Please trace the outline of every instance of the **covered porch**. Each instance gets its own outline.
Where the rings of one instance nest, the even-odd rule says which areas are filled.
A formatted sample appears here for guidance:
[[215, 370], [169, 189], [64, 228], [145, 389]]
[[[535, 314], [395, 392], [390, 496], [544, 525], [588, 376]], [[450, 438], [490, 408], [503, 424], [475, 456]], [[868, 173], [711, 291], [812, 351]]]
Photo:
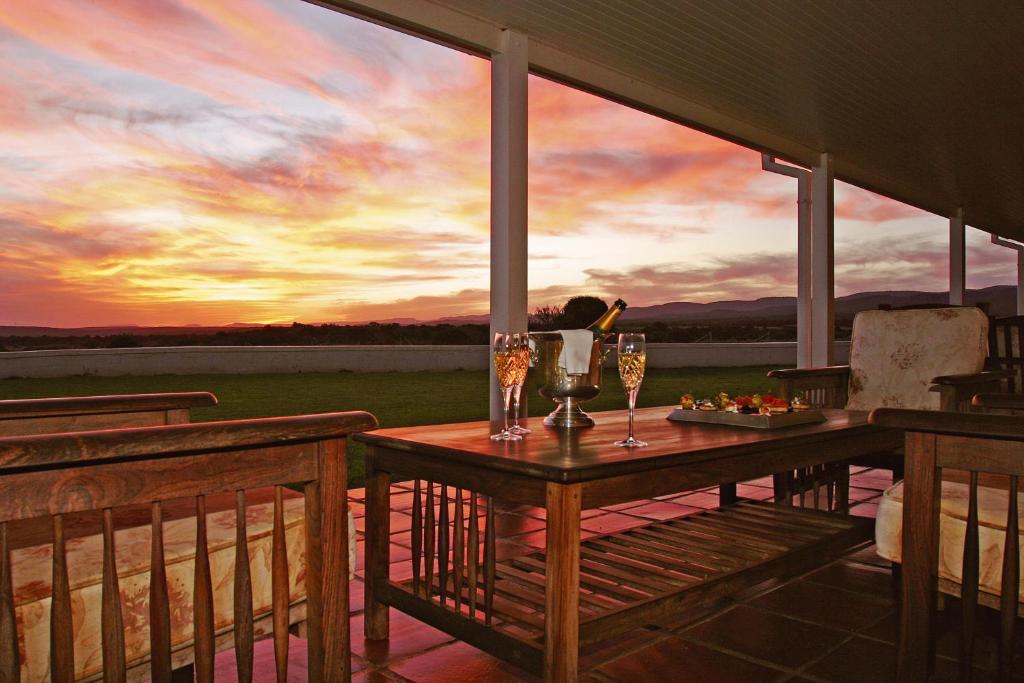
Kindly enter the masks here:
[[[969, 225], [990, 233], [992, 242], [1018, 252], [1017, 313], [1024, 313], [1024, 133], [1016, 123], [1024, 118], [1024, 54], [1017, 49], [1024, 26], [1024, 12], [1014, 4], [977, 12], [973, 7], [771, 6], [756, 2], [717, 4], [659, 2], [617, 3], [529, 0], [513, 3], [466, 0], [325, 0], [316, 3], [487, 57], [491, 63], [490, 332], [526, 332], [528, 322], [527, 77], [536, 73], [758, 150], [765, 170], [793, 177], [794, 223], [798, 236], [798, 369], [834, 367], [834, 180], [839, 179], [939, 215], [948, 221], [950, 306], [966, 304], [965, 230]], [[759, 582], [708, 608], [587, 645], [579, 653], [579, 666], [546, 666], [547, 680], [628, 681], [646, 680], [895, 681], [899, 623], [898, 577], [871, 545], [860, 544], [855, 551], [799, 575]], [[330, 621], [331, 657], [350, 657], [353, 681], [540, 680], [537, 674], [511, 665], [392, 608], [388, 638], [367, 638], [367, 525], [365, 489], [351, 489], [342, 505], [337, 464], [345, 460], [343, 444], [301, 449], [313, 436], [275, 432], [275, 442], [259, 441], [262, 425], [248, 424], [254, 442], [212, 439], [197, 456], [189, 443], [158, 452], [156, 457], [205, 457], [245, 446], [261, 451], [280, 447], [303, 462], [301, 482], [282, 470], [261, 479], [247, 470], [245, 483], [266, 486], [303, 485], [307, 550], [316, 549], [309, 613]], [[280, 679], [287, 660], [288, 680], [341, 680], [350, 672], [342, 666], [325, 671], [321, 625], [289, 624], [288, 564], [275, 582], [273, 636], [253, 641], [251, 604], [247, 632], [233, 643], [252, 647], [252, 680]], [[734, 502], [728, 489], [702, 487], [605, 506], [577, 508], [580, 541], [661, 521], [687, 518]], [[380, 491], [390, 509], [376, 551], [387, 557], [386, 577], [399, 582], [419, 575], [419, 489], [401, 480]], [[509, 560], [550, 547], [545, 508], [496, 500], [488, 531], [496, 529], [496, 559]], [[849, 514], [873, 520], [892, 472], [854, 464], [848, 477]], [[936, 623], [937, 656], [932, 673], [938, 681], [960, 677], [959, 602], [951, 598]], [[974, 680], [995, 679], [1000, 628], [998, 612], [981, 610], [976, 619]], [[214, 658], [213, 594], [208, 569], [195, 585], [209, 595], [200, 656], [214, 662], [212, 680], [238, 680], [236, 652], [223, 648]], [[354, 518], [355, 566], [344, 597], [325, 598], [318, 565], [324, 552], [335, 587], [345, 585], [341, 521], [346, 506]], [[736, 484], [735, 494], [752, 501], [776, 500], [778, 481], [767, 476]], [[0, 584], [0, 639], [16, 635], [12, 591]], [[55, 646], [70, 637], [71, 599], [62, 595], [51, 642]], [[68, 510], [39, 502], [32, 513], [70, 514], [89, 504], [69, 495]], [[104, 557], [105, 594], [118, 593], [114, 552]], [[274, 501], [274, 556], [284, 544], [282, 503]], [[125, 629], [112, 616], [121, 605], [105, 597], [104, 634]], [[491, 365], [490, 419], [499, 421], [503, 410]], [[21, 476], [19, 449], [29, 442], [16, 441], [4, 467]], [[211, 672], [185, 667], [174, 675], [211, 681]], [[319, 523], [331, 519], [330, 547], [319, 545]], [[101, 457], [130, 460], [139, 454], [125, 446]], [[113, 521], [103, 518], [104, 549], [112, 547]], [[236, 523], [244, 541], [245, 497], [240, 497]], [[67, 569], [54, 566], [54, 585], [69, 583]], [[374, 417], [362, 415], [354, 432], [376, 427]], [[1012, 428], [991, 438], [1020, 441]], [[337, 428], [316, 438], [344, 441]], [[543, 621], [543, 605], [523, 617]], [[205, 483], [192, 494], [198, 501], [213, 484]], [[63, 532], [53, 527], [63, 557]], [[53, 462], [38, 462], [44, 478]], [[0, 579], [10, 581], [10, 568], [3, 566]], [[205, 500], [196, 514], [205, 521]], [[123, 666], [110, 677], [124, 679]]]

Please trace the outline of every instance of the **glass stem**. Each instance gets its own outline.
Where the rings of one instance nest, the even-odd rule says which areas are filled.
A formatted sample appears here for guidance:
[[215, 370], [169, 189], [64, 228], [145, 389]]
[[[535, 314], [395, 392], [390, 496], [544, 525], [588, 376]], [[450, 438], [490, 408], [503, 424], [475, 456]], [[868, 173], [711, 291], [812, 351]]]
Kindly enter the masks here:
[[638, 392], [636, 388], [628, 391], [628, 440], [631, 441], [634, 439], [634, 414], [636, 398]]
[[504, 417], [504, 432], [509, 432], [509, 425], [508, 416], [511, 397], [513, 389], [512, 385], [503, 388], [504, 409], [503, 413]]
[[518, 427], [518, 422], [520, 406], [520, 398], [522, 386], [518, 384], [514, 386], [513, 399], [513, 424]]

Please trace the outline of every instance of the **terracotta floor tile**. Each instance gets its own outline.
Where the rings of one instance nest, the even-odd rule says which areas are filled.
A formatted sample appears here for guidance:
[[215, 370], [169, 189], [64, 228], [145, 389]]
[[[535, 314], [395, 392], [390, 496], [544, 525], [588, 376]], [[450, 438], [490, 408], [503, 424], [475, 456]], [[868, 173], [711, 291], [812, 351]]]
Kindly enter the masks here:
[[385, 673], [379, 670], [374, 670], [370, 671], [365, 671], [353, 675], [352, 679], [352, 683], [394, 683], [396, 679], [389, 676]]
[[891, 568], [864, 564], [857, 562], [838, 561], [809, 575], [806, 580], [836, 587], [870, 596], [874, 599], [891, 604], [895, 601], [894, 585]]
[[850, 515], [873, 519], [877, 517], [878, 504], [874, 503], [866, 502], [851, 506], [850, 511]]
[[603, 506], [601, 509], [612, 512], [622, 511], [642, 505], [649, 501], [645, 499], [641, 499], [608, 506]]
[[348, 500], [348, 506], [354, 517], [357, 518], [365, 516], [365, 504], [354, 500]]
[[654, 501], [626, 510], [625, 514], [641, 517], [651, 520], [664, 520], [677, 518], [686, 515], [701, 511], [701, 508], [677, 504], [674, 502], [658, 501]]
[[613, 661], [600, 667], [597, 671], [619, 681], [631, 683], [635, 681], [673, 681], [677, 680], [749, 683], [774, 681], [781, 680], [785, 675], [780, 671], [727, 655], [696, 643], [686, 642], [677, 638], [667, 638], [637, 652]]
[[528, 546], [532, 549], [543, 549], [546, 545], [546, 531], [541, 530], [533, 532], [514, 536], [508, 539], [503, 539], [509, 542], [524, 546]]
[[581, 528], [600, 534], [611, 533], [643, 525], [647, 523], [645, 520], [620, 513], [608, 513], [608, 514], [581, 521]]
[[893, 611], [893, 606], [867, 599], [864, 595], [825, 585], [802, 580], [787, 584], [750, 602], [750, 605], [777, 613], [852, 632], [875, 623]]
[[392, 563], [411, 560], [412, 555], [411, 548], [393, 543], [390, 546], [390, 562]]
[[520, 669], [495, 658], [465, 643], [456, 642], [404, 660], [389, 666], [390, 670], [415, 683], [457, 683], [472, 681], [484, 681], [488, 683], [517, 683], [525, 681], [539, 681], [540, 679]]
[[401, 490], [397, 492], [393, 492], [390, 498], [389, 504], [392, 510], [406, 511], [412, 508], [414, 497], [414, 492]]
[[356, 489], [348, 489], [348, 495], [349, 499], [361, 502], [365, 502], [365, 488], [358, 488]]
[[454, 638], [394, 609], [390, 609], [390, 639], [375, 641], [365, 639], [363, 633], [364, 624], [362, 615], [353, 618], [351, 622], [351, 640], [353, 653], [364, 658], [374, 666], [382, 666], [397, 659], [415, 655], [442, 644], [454, 641]]
[[546, 527], [546, 523], [542, 520], [532, 517], [517, 514], [507, 513], [500, 513], [495, 515], [495, 529], [499, 537], [510, 537], [519, 534], [537, 531]]
[[365, 586], [363, 582], [356, 577], [349, 583], [349, 607], [350, 613], [356, 613], [361, 611], [364, 606], [364, 594]]
[[[253, 676], [253, 683], [268, 683], [276, 681], [275, 666], [274, 644], [272, 639], [266, 638], [257, 641], [254, 645]], [[307, 650], [305, 641], [294, 636], [289, 636], [288, 667], [288, 683], [304, 683], [308, 680], [307, 659]], [[216, 653], [214, 661], [214, 679], [219, 683], [236, 683], [238, 679], [234, 649]]]
[[[412, 569], [411, 562], [406, 561], [393, 562], [390, 564], [389, 573], [390, 579], [394, 581], [403, 581], [412, 578]], [[358, 569], [356, 573], [358, 579], [365, 580], [365, 567]]]
[[692, 492], [672, 497], [670, 502], [707, 509], [714, 508], [719, 506], [719, 496], [715, 494], [703, 492]]
[[870, 488], [862, 488], [851, 486], [849, 490], [849, 497], [851, 501], [857, 501], [866, 500], [878, 497], [880, 494], [878, 490]]
[[769, 612], [763, 612], [744, 606], [740, 606], [705, 623], [683, 632], [685, 638], [698, 640], [709, 645], [731, 649], [765, 661], [795, 668], [815, 658], [828, 649], [837, 645], [849, 635], [844, 632], [822, 626], [802, 622]]
[[774, 492], [772, 488], [766, 488], [758, 486], [753, 486], [745, 484], [739, 484], [737, 487], [737, 494], [741, 497], [749, 498], [757, 500], [767, 500], [773, 498]]
[[846, 556], [846, 561], [854, 562], [882, 567], [890, 571], [892, 563], [888, 560], [881, 557], [877, 554], [877, 546], [872, 544], [856, 552]]
[[404, 531], [390, 533], [390, 543], [394, 545], [398, 545], [407, 547], [411, 547], [412, 539], [412, 529]]
[[861, 638], [854, 638], [828, 655], [824, 659], [808, 669], [807, 673], [840, 683], [863, 683], [867, 681], [874, 683], [884, 683], [888, 681], [895, 681], [896, 647], [891, 645]]
[[[412, 525], [412, 519], [409, 514], [402, 512], [392, 510], [389, 517], [390, 533], [402, 532], [410, 530]], [[361, 532], [365, 532], [366, 526], [366, 517], [358, 517], [354, 520], [357, 531]]]

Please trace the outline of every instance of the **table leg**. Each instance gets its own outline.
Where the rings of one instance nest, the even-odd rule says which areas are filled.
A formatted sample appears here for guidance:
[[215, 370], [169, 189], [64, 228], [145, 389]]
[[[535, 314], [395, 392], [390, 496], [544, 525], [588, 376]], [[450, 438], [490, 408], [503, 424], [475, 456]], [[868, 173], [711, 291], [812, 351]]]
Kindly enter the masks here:
[[389, 579], [390, 503], [390, 473], [376, 469], [372, 456], [367, 456], [366, 486], [365, 571], [365, 599], [364, 634], [367, 639], [376, 640], [388, 639], [389, 633], [389, 619], [388, 606], [377, 601], [375, 596], [379, 586], [385, 585]]
[[576, 681], [578, 677], [579, 635], [579, 589], [581, 484], [564, 485], [548, 482], [546, 492], [547, 527], [546, 538], [546, 570], [544, 680], [550, 683], [567, 683]]
[[737, 485], [734, 481], [733, 483], [719, 484], [719, 505], [728, 505], [736, 503], [738, 501], [737, 490]]

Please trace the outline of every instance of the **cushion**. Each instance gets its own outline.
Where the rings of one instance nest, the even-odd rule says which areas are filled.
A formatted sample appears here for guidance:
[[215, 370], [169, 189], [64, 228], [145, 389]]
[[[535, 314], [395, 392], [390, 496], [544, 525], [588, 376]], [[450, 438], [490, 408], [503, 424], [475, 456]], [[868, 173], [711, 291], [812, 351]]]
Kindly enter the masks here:
[[[11, 555], [17, 621], [19, 629], [22, 681], [49, 681], [49, 644], [52, 562], [52, 547], [48, 538], [45, 544], [16, 548]], [[65, 540], [73, 614], [76, 680], [88, 677], [102, 671], [100, 612], [102, 572], [102, 536], [94, 530]], [[127, 666], [143, 664], [149, 653], [148, 611], [149, 607], [151, 528], [136, 515], [132, 526], [115, 530], [115, 546], [125, 632]], [[170, 607], [172, 648], [189, 647], [193, 637], [192, 614], [196, 527], [195, 517], [174, 512], [194, 511], [193, 501], [170, 501], [164, 504], [164, 548]], [[231, 629], [233, 617], [233, 580], [235, 549], [234, 494], [207, 497], [207, 533], [214, 602], [215, 631], [219, 633]], [[272, 488], [247, 492], [247, 530], [255, 618], [271, 611], [271, 569], [273, 513]], [[293, 604], [305, 599], [304, 540], [304, 497], [286, 489], [284, 503], [285, 533], [289, 572], [290, 599]], [[355, 532], [351, 512], [349, 518], [350, 577], [354, 568]], [[148, 514], [148, 506], [136, 510]]]
[[[1008, 491], [978, 486], [979, 549], [979, 585], [981, 590], [996, 595], [1000, 593], [1002, 559], [1005, 537]], [[961, 584], [963, 554], [969, 498], [969, 486], [960, 482], [943, 481], [940, 514], [940, 540], [938, 576]], [[878, 555], [897, 563], [902, 560], [903, 485], [902, 481], [884, 492], [877, 514], [875, 535]], [[1018, 513], [1024, 508], [1024, 498], [1018, 495]], [[1020, 594], [1024, 601], [1024, 573], [1022, 573]], [[1024, 566], [1024, 541], [1020, 546]]]
[[977, 373], [983, 371], [988, 345], [988, 318], [982, 311], [973, 307], [896, 311], [861, 311], [854, 318], [850, 356], [850, 377], [847, 410], [868, 410], [881, 407], [939, 410], [939, 394], [929, 390], [934, 378], [945, 375]]

